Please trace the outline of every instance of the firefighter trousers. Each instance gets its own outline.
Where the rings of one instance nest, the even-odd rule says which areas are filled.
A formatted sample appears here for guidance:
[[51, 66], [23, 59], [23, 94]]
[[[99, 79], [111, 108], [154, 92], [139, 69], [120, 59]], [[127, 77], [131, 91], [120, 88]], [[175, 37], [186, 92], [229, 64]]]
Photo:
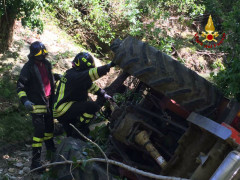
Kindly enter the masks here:
[[53, 140], [53, 136], [54, 126], [52, 114], [53, 113], [49, 112], [47, 113], [38, 113], [36, 114], [32, 113], [32, 121], [34, 129], [34, 134], [32, 147], [35, 148], [41, 148], [43, 143], [45, 141], [46, 149], [54, 152], [55, 148]]
[[99, 112], [100, 107], [96, 102], [90, 101], [87, 101], [83, 102], [76, 102], [72, 104], [72, 105], [65, 114], [59, 117], [58, 116], [58, 121], [62, 124], [67, 134], [67, 136], [72, 136], [76, 137], [76, 132], [70, 125], [70, 123], [77, 127], [83, 134], [87, 135], [89, 132], [89, 127], [88, 129], [89, 122], [93, 119], [94, 115], [98, 110]]

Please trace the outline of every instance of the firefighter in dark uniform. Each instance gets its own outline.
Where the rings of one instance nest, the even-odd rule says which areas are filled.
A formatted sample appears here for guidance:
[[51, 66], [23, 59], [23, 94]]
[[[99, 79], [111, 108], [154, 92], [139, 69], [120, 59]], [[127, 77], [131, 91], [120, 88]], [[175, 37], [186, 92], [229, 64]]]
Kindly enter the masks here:
[[96, 67], [95, 66], [93, 58], [90, 54], [85, 52], [80, 52], [82, 53], [77, 54], [72, 63], [72, 68], [66, 71], [61, 79], [56, 92], [54, 103], [53, 113], [53, 117], [57, 118], [60, 123], [62, 123], [65, 130], [68, 136], [73, 136], [77, 135], [70, 125], [70, 123], [76, 126], [83, 134], [87, 135], [89, 131], [88, 124], [93, 118], [95, 113], [101, 108], [96, 102], [92, 101], [88, 101], [88, 93], [94, 94], [106, 99], [111, 99], [111, 97], [102, 89], [97, 86], [94, 81], [106, 74], [114, 64], [110, 63], [104, 66]]
[[32, 146], [32, 158], [31, 169], [33, 169], [41, 166], [41, 153], [43, 142], [45, 142], [46, 150], [51, 153], [55, 151], [55, 148], [53, 140], [53, 133], [54, 127], [52, 113], [52, 107], [54, 95], [54, 77], [51, 71], [52, 70], [51, 65], [45, 58], [48, 53], [44, 45], [41, 42], [37, 41], [30, 45], [30, 53], [28, 56], [29, 60], [23, 67], [21, 71], [20, 76], [17, 82], [17, 92], [19, 97], [21, 101], [24, 105], [31, 113], [33, 126], [34, 126], [34, 134]]

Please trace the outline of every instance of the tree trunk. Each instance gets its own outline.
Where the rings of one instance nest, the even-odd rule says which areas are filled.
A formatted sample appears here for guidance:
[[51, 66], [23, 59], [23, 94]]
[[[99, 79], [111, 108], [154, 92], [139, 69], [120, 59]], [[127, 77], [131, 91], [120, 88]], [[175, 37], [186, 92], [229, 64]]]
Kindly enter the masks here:
[[9, 12], [11, 11], [7, 11], [4, 15], [0, 17], [0, 53], [2, 53], [7, 50], [10, 46], [12, 42], [13, 38], [13, 33], [15, 21], [15, 14], [10, 14]]

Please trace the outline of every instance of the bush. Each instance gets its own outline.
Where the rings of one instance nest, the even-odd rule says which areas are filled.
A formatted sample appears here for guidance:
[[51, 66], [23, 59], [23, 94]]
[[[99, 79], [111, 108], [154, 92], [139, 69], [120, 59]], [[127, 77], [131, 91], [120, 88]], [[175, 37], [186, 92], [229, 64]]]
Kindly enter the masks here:
[[32, 124], [31, 120], [29, 116], [23, 116], [19, 113], [18, 112], [14, 112], [10, 114], [0, 115], [1, 122], [0, 120], [0, 135], [1, 141], [10, 143], [13, 142], [17, 143], [27, 141], [29, 141], [32, 136], [33, 129], [32, 128]]
[[[196, 17], [204, 12], [204, 5], [198, 4], [196, 0], [186, 0], [181, 2], [174, 0], [161, 1], [147, 0], [134, 0], [118, 1], [108, 0], [102, 1], [98, 0], [82, 1], [74, 1], [53, 0], [51, 6], [49, 6], [49, 10], [64, 23], [61, 23], [66, 29], [70, 33], [75, 37], [78, 42], [83, 44], [88, 49], [95, 50], [105, 53], [110, 50], [109, 46], [112, 41], [117, 38], [123, 38], [128, 35], [130, 35], [144, 40], [153, 46], [165, 52], [169, 53], [173, 50], [171, 48], [174, 42], [173, 37], [168, 36], [165, 29], [160, 29], [157, 25], [162, 20], [167, 20], [171, 14], [178, 15]], [[179, 9], [176, 13], [175, 9]]]
[[215, 76], [212, 77], [216, 83], [221, 89], [225, 94], [227, 96], [231, 98], [236, 98], [240, 101], [240, 79], [239, 81], [240, 76], [239, 72], [240, 68], [240, 30], [239, 32], [240, 27], [239, 23], [240, 17], [240, 1], [228, 0], [222, 0], [224, 1], [216, 0], [212, 1], [208, 0], [206, 2], [206, 8], [208, 13], [212, 14], [212, 16], [216, 18], [217, 25], [217, 29], [219, 29], [223, 32], [225, 32], [227, 37], [224, 42], [220, 48], [220, 50], [227, 54], [225, 59], [224, 66], [219, 73]]
[[1, 118], [0, 125], [0, 141], [11, 143], [12, 142], [20, 142], [30, 140], [29, 138], [32, 137], [32, 124], [29, 115], [23, 106], [24, 105], [21, 105], [17, 95], [16, 88], [16, 79], [15, 77], [11, 77], [8, 73], [5, 72], [0, 80], [0, 101], [1, 99], [0, 108], [0, 120]]

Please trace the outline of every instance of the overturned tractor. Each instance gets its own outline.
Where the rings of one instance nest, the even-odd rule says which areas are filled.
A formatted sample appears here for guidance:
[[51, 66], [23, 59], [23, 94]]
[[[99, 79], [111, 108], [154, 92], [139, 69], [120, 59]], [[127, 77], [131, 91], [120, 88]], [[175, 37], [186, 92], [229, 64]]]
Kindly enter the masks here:
[[[121, 40], [115, 40], [111, 47], [115, 55], [113, 60], [119, 67], [123, 69], [123, 73], [108, 87], [108, 91], [113, 94], [117, 91], [122, 91], [123, 83], [127, 77], [131, 75], [137, 80], [133, 88], [133, 94], [137, 94], [141, 99], [137, 101], [133, 96], [129, 96], [126, 101], [112, 107], [109, 126], [110, 134], [107, 154], [109, 159], [113, 159], [137, 168], [157, 174], [197, 180], [213, 180], [240, 179], [240, 153], [238, 150], [240, 141], [239, 136], [239, 119], [238, 115], [240, 108], [239, 104], [234, 100], [230, 100], [224, 97], [222, 93], [212, 84], [194, 72], [175, 60], [145, 43], [131, 37]], [[147, 178], [116, 166], [111, 166], [110, 169], [111, 174], [115, 174], [130, 179], [147, 179]], [[72, 152], [79, 152], [76, 147], [71, 150], [63, 152], [65, 148], [60, 148], [58, 154], [65, 154], [69, 160], [75, 156]], [[90, 179], [102, 179], [106, 178], [106, 173], [94, 169], [95, 175]]]

